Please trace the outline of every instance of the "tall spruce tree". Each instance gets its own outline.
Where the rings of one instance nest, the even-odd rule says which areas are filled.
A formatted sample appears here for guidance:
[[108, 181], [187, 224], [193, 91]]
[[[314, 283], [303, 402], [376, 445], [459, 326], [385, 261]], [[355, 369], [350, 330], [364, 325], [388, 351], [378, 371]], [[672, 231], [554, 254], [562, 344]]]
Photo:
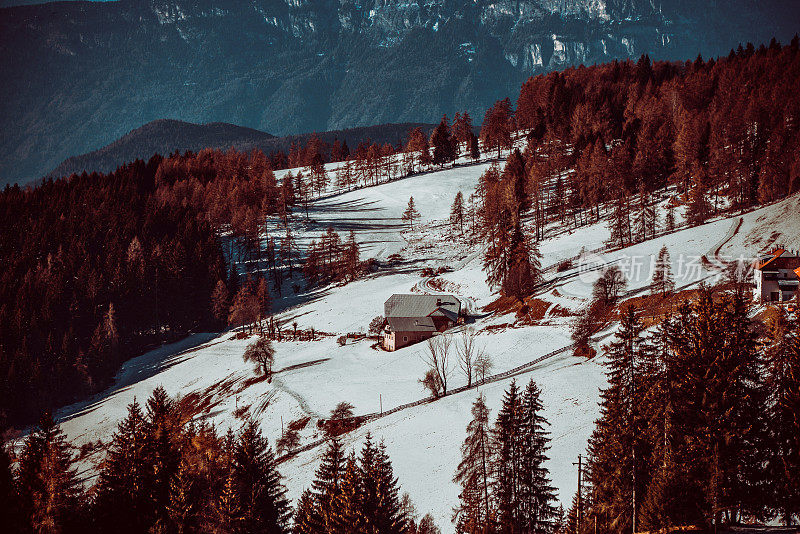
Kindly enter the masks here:
[[119, 424], [110, 444], [103, 463], [96, 489], [94, 508], [95, 518], [101, 530], [110, 530], [115, 527], [121, 532], [139, 532], [146, 531], [152, 523], [154, 512], [151, 507], [149, 491], [151, 480], [146, 465], [146, 441], [145, 418], [138, 403], [135, 399], [128, 407], [128, 414]]
[[516, 382], [512, 381], [511, 385], [505, 393], [500, 410], [492, 432], [493, 444], [492, 473], [492, 487], [497, 509], [497, 527], [500, 532], [515, 532], [516, 525], [520, 525], [520, 477], [522, 469], [521, 446], [522, 430], [521, 419], [521, 399]]
[[472, 407], [472, 419], [467, 427], [467, 435], [461, 447], [462, 458], [453, 480], [461, 486], [460, 501], [454, 512], [453, 518], [459, 532], [474, 534], [490, 529], [495, 514], [491, 508], [490, 489], [491, 448], [489, 422], [489, 411], [483, 395], [479, 395]]
[[652, 294], [659, 294], [663, 297], [674, 290], [675, 284], [672, 276], [670, 256], [665, 244], [660, 250], [656, 260], [653, 266], [653, 271], [651, 288]]
[[766, 388], [769, 393], [769, 404], [768, 419], [769, 423], [770, 455], [767, 465], [767, 472], [773, 491], [773, 499], [782, 521], [787, 526], [792, 525], [792, 518], [800, 515], [800, 419], [798, 415], [800, 411], [800, 316], [797, 311], [792, 317], [781, 309], [770, 325], [767, 350], [767, 373]]
[[47, 413], [42, 416], [38, 425], [28, 437], [21, 451], [17, 476], [21, 508], [26, 529], [33, 532], [48, 532], [75, 531], [81, 520], [81, 489], [74, 466], [74, 458], [70, 446], [61, 430], [55, 423], [51, 414]]
[[313, 532], [328, 532], [334, 523], [333, 510], [334, 503], [341, 490], [341, 482], [345, 467], [345, 459], [341, 444], [338, 439], [334, 438], [329, 441], [328, 446], [324, 454], [320, 465], [315, 473], [315, 478], [312, 484], [314, 501], [314, 511], [310, 518]]
[[627, 532], [635, 529], [635, 515], [640, 504], [648, 475], [644, 458], [646, 446], [641, 436], [645, 418], [640, 409], [640, 405], [646, 385], [642, 370], [644, 362], [651, 359], [652, 347], [644, 335], [644, 327], [634, 306], [630, 305], [622, 309], [619, 328], [606, 350], [608, 387], [601, 392], [601, 417], [589, 442], [589, 456], [587, 469], [595, 500], [596, 513], [607, 519], [607, 528], [612, 531]]
[[265, 532], [278, 534], [289, 531], [290, 506], [286, 497], [286, 490], [281, 481], [281, 476], [277, 469], [273, 451], [255, 422], [249, 419], [239, 435], [234, 450], [234, 477], [242, 513], [240, 523], [241, 532], [256, 533]]
[[549, 447], [550, 438], [546, 428], [548, 424], [542, 413], [544, 408], [540, 398], [541, 392], [535, 382], [531, 379], [522, 397], [520, 422], [521, 426], [521, 462], [519, 499], [520, 503], [520, 532], [552, 533], [553, 521], [557, 513], [555, 506], [555, 490], [551, 485], [548, 469], [543, 465], [548, 459], [546, 454]]

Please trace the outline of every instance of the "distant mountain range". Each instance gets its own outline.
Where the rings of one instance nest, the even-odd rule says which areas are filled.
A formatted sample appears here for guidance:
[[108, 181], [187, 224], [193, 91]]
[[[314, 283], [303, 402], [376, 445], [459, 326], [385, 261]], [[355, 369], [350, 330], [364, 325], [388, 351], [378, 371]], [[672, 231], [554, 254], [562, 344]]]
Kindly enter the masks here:
[[567, 66], [649, 54], [656, 59], [682, 59], [723, 54], [743, 41], [766, 42], [773, 36], [785, 42], [800, 28], [798, 0], [530, 0], [122, 0], [113, 2], [60, 2], [0, 9], [0, 184], [39, 178], [68, 157], [98, 149], [150, 120], [172, 118], [197, 123], [227, 122], [282, 135], [394, 122], [435, 122], [444, 114], [467, 109], [478, 122], [494, 99], [517, 95], [521, 83], [530, 75]]
[[330, 143], [337, 139], [348, 144], [353, 151], [359, 142], [369, 139], [377, 143], [395, 143], [405, 140], [409, 131], [419, 126], [429, 134], [435, 125], [422, 123], [387, 124], [342, 130], [278, 137], [253, 129], [225, 123], [195, 124], [182, 121], [160, 119], [146, 124], [130, 132], [108, 145], [88, 153], [68, 158], [49, 173], [46, 177], [56, 178], [86, 171], [111, 172], [121, 164], [139, 159], [147, 160], [154, 154], [167, 155], [174, 152], [195, 151], [205, 148], [225, 149], [232, 148], [241, 151], [260, 150], [267, 154], [280, 149], [287, 153], [293, 143], [305, 144], [312, 135], [317, 135], [323, 142]]

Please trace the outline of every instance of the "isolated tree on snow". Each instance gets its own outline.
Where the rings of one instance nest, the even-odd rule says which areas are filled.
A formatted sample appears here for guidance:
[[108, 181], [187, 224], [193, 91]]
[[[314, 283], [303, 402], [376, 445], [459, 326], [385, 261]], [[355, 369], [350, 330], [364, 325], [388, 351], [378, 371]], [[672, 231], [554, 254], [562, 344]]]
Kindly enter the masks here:
[[451, 209], [450, 222], [454, 229], [458, 228], [460, 233], [463, 235], [464, 215], [464, 206], [463, 195], [461, 191], [458, 191], [454, 199]]
[[413, 198], [411, 195], [407, 207], [402, 216], [402, 220], [409, 222], [411, 231], [413, 229], [414, 219], [418, 219], [420, 216], [419, 212], [416, 210]]
[[458, 357], [458, 364], [467, 379], [467, 387], [471, 387], [475, 376], [475, 369], [477, 360], [483, 355], [483, 350], [476, 345], [476, 339], [477, 335], [473, 329], [467, 329], [462, 332], [456, 344], [456, 350]]
[[427, 342], [427, 353], [423, 358], [429, 367], [428, 371], [432, 373], [435, 377], [442, 390], [443, 395], [447, 394], [448, 379], [452, 373], [452, 338], [447, 335], [440, 335], [429, 338]]
[[660, 250], [654, 266], [651, 289], [654, 294], [660, 294], [662, 297], [665, 296], [673, 290], [675, 286], [671, 271], [670, 255], [665, 244]]
[[267, 337], [259, 336], [257, 340], [250, 344], [245, 351], [242, 358], [246, 362], [252, 362], [256, 364], [256, 373], [269, 377], [272, 373], [272, 368], [274, 361], [275, 351], [271, 342]]
[[606, 307], [615, 303], [621, 293], [627, 287], [627, 281], [621, 269], [614, 265], [603, 270], [602, 274], [596, 281], [593, 287], [593, 299]]

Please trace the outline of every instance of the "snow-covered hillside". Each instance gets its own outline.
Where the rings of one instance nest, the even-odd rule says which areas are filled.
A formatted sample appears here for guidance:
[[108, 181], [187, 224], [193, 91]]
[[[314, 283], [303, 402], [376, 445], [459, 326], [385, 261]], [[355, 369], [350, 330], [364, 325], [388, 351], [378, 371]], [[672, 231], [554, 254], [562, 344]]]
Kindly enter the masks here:
[[[163, 385], [171, 395], [197, 395], [208, 403], [202, 416], [222, 430], [242, 424], [234, 414], [255, 416], [273, 445], [288, 422], [311, 418], [301, 433], [301, 445], [321, 437], [315, 423], [342, 400], [354, 404], [356, 415], [383, 411], [428, 396], [417, 380], [424, 374], [423, 343], [389, 353], [376, 349], [366, 340], [339, 346], [336, 335], [365, 330], [370, 320], [383, 312], [383, 302], [394, 293], [443, 291], [462, 296], [477, 316], [471, 327], [478, 331], [478, 343], [493, 358], [495, 373], [506, 371], [570, 344], [570, 314], [586, 305], [596, 271], [582, 271], [585, 265], [618, 263], [629, 278], [628, 290], [633, 294], [649, 285], [651, 261], [663, 244], [669, 248], [679, 289], [718, 277], [723, 257], [753, 256], [765, 245], [793, 238], [791, 229], [800, 227], [800, 196], [740, 216], [714, 220], [699, 228], [686, 229], [614, 252], [601, 250], [609, 234], [604, 222], [571, 231], [551, 227], [540, 247], [545, 269], [573, 257], [573, 268], [558, 273], [551, 267], [545, 277], [551, 281], [537, 297], [549, 305], [542, 319], [532, 325], [515, 324], [515, 315], [476, 314], [495, 297], [484, 281], [481, 249], [452, 234], [447, 222], [454, 195], [460, 190], [468, 197], [488, 163], [434, 172], [326, 198], [310, 204], [308, 221], [297, 221], [298, 240], [307, 242], [331, 225], [339, 232], [354, 230], [362, 248], [362, 258], [401, 255], [391, 266], [347, 285], [329, 287], [298, 296], [276, 317], [287, 327], [292, 324], [331, 334], [315, 341], [276, 342], [276, 373], [271, 383], [253, 379], [253, 367], [241, 360], [248, 341], [231, 335], [198, 334], [126, 362], [113, 387], [90, 401], [66, 407], [57, 414], [68, 437], [77, 445], [100, 439], [107, 442], [134, 397], [143, 402], [155, 386]], [[457, 502], [458, 486], [452, 482], [472, 404], [479, 391], [473, 389], [372, 420], [344, 437], [345, 446], [358, 448], [367, 433], [386, 444], [402, 489], [409, 493], [421, 513], [431, 512], [444, 532], [452, 532], [451, 511]], [[541, 388], [552, 439], [549, 468], [560, 499], [566, 508], [578, 485], [572, 462], [584, 451], [598, 413], [598, 392], [605, 382], [601, 356], [587, 361], [566, 350], [513, 376], [480, 387], [495, 418], [503, 392], [514, 378], [522, 384], [533, 378]], [[310, 484], [323, 448], [317, 447], [294, 456], [279, 466], [293, 500]], [[412, 233], [399, 218], [412, 194], [422, 217]], [[450, 267], [434, 279], [421, 277], [423, 267]], [[90, 478], [96, 456], [83, 462], [83, 473]], [[466, 381], [455, 371], [451, 387], [462, 386]]]

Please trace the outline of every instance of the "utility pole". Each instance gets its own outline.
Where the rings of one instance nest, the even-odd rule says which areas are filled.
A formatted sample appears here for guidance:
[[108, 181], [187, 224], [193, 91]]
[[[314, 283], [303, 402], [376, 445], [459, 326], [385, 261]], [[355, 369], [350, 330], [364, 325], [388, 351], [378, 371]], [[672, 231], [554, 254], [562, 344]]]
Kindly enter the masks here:
[[379, 394], [380, 412], [381, 416], [382, 414], [382, 394]]
[[579, 453], [578, 462], [572, 464], [578, 466], [577, 476], [578, 486], [578, 490], [577, 507], [576, 514], [577, 524], [576, 529], [577, 533], [580, 533], [582, 518], [582, 457]]

